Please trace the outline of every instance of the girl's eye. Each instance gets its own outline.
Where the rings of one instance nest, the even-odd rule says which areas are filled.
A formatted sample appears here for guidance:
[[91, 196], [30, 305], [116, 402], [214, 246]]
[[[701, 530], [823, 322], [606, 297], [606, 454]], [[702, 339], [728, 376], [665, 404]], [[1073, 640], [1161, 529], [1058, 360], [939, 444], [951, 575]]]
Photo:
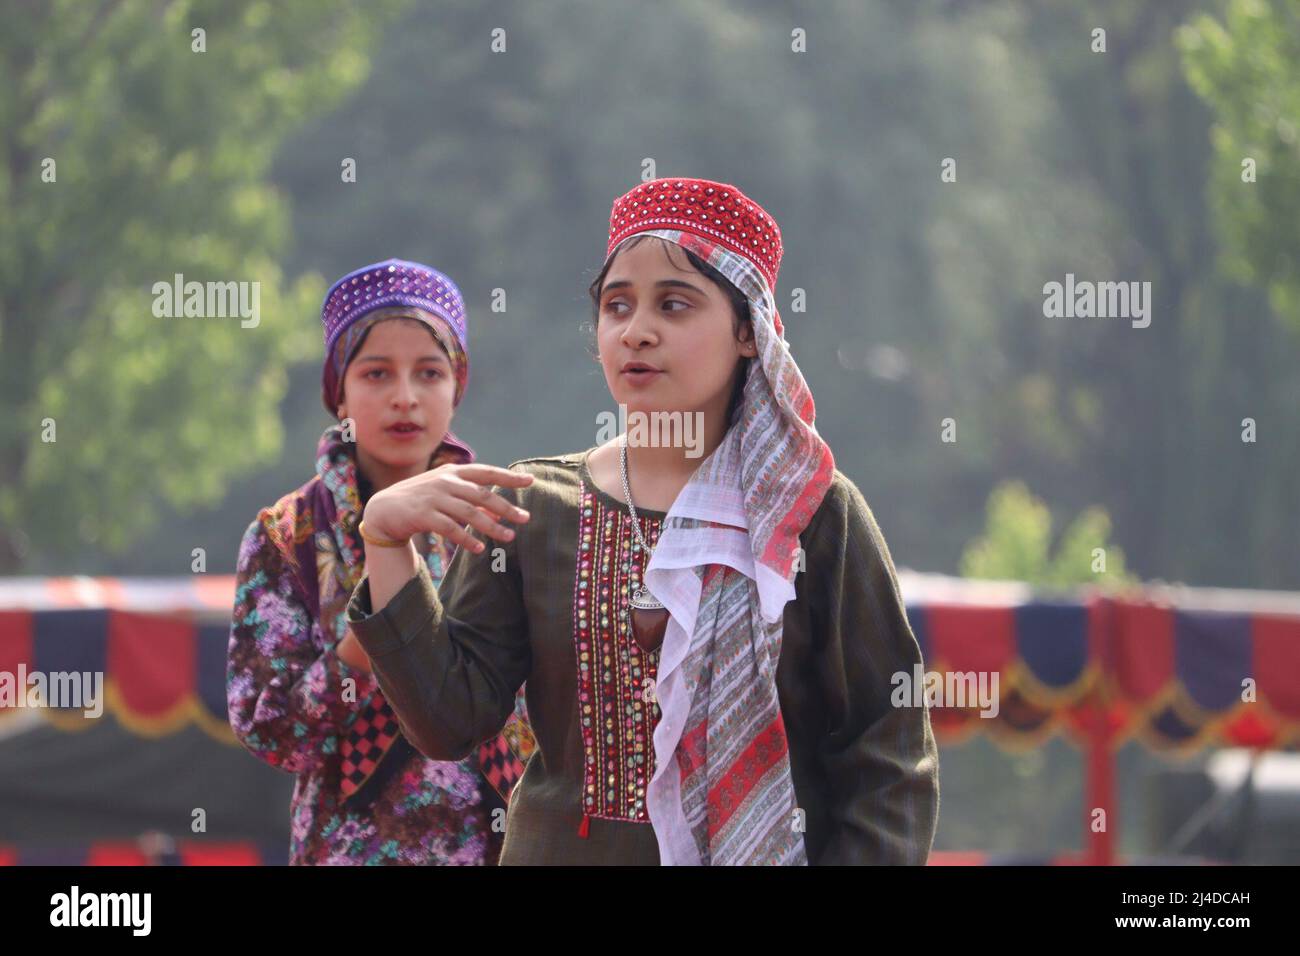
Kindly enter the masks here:
[[671, 305], [680, 306], [681, 308], [668, 309], [668, 311], [680, 311], [690, 307], [692, 304], [683, 300], [673, 299], [667, 299], [662, 303], [665, 308]]
[[382, 369], [370, 369], [365, 374], [366, 378], [374, 381], [378, 381], [378, 376], [382, 376], [386, 374], [386, 370]]
[[622, 314], [620, 310], [621, 308], [625, 308], [627, 304], [620, 300], [611, 300], [605, 304], [604, 312], [615, 314]]
[[426, 377], [431, 380], [439, 379], [443, 377], [443, 373], [440, 369], [434, 368], [427, 368], [423, 370]]

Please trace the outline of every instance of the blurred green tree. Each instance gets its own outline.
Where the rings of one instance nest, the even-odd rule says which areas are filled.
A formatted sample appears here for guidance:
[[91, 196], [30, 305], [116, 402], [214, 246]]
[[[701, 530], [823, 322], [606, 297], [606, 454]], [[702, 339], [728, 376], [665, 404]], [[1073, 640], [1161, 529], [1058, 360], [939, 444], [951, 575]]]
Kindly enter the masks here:
[[[982, 535], [967, 546], [961, 560], [961, 572], [964, 577], [1024, 581], [1032, 584], [1056, 587], [1099, 583], [1116, 584], [1136, 581], [1126, 570], [1123, 550], [1109, 542], [1110, 520], [1104, 509], [1092, 507], [1079, 514], [1061, 536], [1054, 555], [1050, 553], [1052, 526], [1051, 512], [1045, 503], [1033, 495], [1022, 481], [1007, 481], [997, 486], [989, 496], [986, 527]], [[1104, 571], [1099, 570], [1094, 549], [1104, 550]]]
[[[365, 50], [401, 3], [383, 0], [360, 7], [337, 0], [181, 2], [5, 2], [0, 33], [0, 208], [0, 489], [0, 573], [18, 568], [30, 552], [69, 556], [88, 544], [118, 552], [149, 529], [162, 503], [180, 507], [218, 501], [230, 478], [275, 460], [282, 440], [277, 406], [286, 386], [285, 363], [308, 352], [316, 331], [300, 318], [315, 311], [324, 285], [317, 275], [288, 280], [276, 264], [289, 233], [288, 204], [266, 180], [268, 165], [287, 133], [358, 86], [369, 72]], [[239, 318], [156, 318], [151, 287], [180, 273], [186, 281], [259, 282], [261, 322], [246, 328]]]
[[1223, 259], [1228, 272], [1243, 281], [1263, 283], [1271, 290], [1273, 308], [1300, 331], [1300, 7], [1292, 0], [1230, 0], [1220, 20], [1206, 13], [1196, 17], [1178, 31], [1178, 39], [1190, 85], [1213, 109], [1216, 121], [1212, 133], [1214, 161], [1211, 177], [1211, 201], [1224, 242]]
[[[319, 115], [278, 149], [271, 179], [293, 200], [293, 247], [282, 260], [288, 274], [315, 269], [331, 276], [390, 254], [431, 261], [454, 276], [466, 294], [475, 374], [455, 427], [491, 462], [586, 447], [596, 438], [595, 413], [610, 406], [602, 375], [585, 356], [586, 285], [602, 258], [610, 199], [636, 182], [651, 158], [658, 174], [730, 178], [764, 203], [782, 224], [787, 248], [777, 291], [791, 344], [817, 399], [818, 423], [843, 471], [861, 485], [902, 565], [955, 572], [965, 545], [980, 532], [987, 490], [1013, 474], [1046, 491], [1059, 515], [1104, 505], [1130, 565], [1148, 576], [1215, 585], [1295, 587], [1300, 545], [1291, 516], [1300, 443], [1288, 442], [1300, 392], [1300, 339], [1273, 316], [1266, 294], [1214, 269], [1221, 242], [1202, 187], [1217, 167], [1209, 136], [1215, 115], [1188, 83], [1175, 37], [1181, 25], [1229, 0], [916, 0], [912, 3], [667, 0], [595, 16], [586, 0], [507, 5], [441, 0], [416, 5], [387, 32], [370, 80], [334, 112]], [[287, 449], [276, 463], [233, 483], [220, 508], [164, 507], [165, 524], [125, 558], [81, 551], [77, 569], [162, 573], [156, 554], [177, 534], [233, 561], [240, 530], [254, 511], [306, 478], [324, 417], [318, 398], [319, 338], [301, 351], [283, 407]], [[1042, 287], [1071, 273], [1083, 279], [1151, 280], [1154, 299], [1152, 327], [1045, 318]], [[357, 158], [358, 182], [339, 184], [340, 158]], [[1258, 419], [1259, 444], [1241, 442], [1240, 421]], [[958, 442], [940, 442], [940, 421], [955, 418]], [[1093, 30], [1106, 28], [1106, 52], [1093, 51]], [[794, 289], [806, 291], [807, 312], [794, 311]], [[956, 181], [941, 179], [945, 159], [955, 160]], [[793, 49], [793, 31], [806, 32], [806, 53]]]

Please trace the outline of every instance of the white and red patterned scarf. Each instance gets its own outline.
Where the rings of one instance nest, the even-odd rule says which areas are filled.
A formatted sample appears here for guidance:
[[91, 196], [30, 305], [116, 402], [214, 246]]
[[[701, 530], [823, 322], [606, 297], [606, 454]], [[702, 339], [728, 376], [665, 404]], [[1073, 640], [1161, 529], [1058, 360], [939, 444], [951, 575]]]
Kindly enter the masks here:
[[833, 454], [814, 428], [814, 401], [785, 341], [772, 290], [754, 262], [693, 233], [661, 228], [637, 234], [661, 237], [696, 254], [728, 278], [749, 299], [758, 358], [751, 362], [741, 406], [719, 447], [701, 463], [668, 512], [646, 576], [647, 587], [669, 610], [670, 618], [661, 651], [656, 692], [662, 715], [654, 735], [656, 770], [646, 794], [663, 865], [802, 864], [808, 863], [791, 774], [788, 742], [775, 685], [786, 603], [793, 599], [799, 538], [827, 493], [834, 472]]

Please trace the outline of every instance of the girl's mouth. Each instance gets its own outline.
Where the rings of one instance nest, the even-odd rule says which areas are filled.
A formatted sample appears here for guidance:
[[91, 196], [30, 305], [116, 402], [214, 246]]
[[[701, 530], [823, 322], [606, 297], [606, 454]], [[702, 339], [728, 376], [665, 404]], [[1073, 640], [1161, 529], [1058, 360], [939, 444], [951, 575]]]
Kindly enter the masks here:
[[389, 436], [398, 441], [413, 441], [425, 430], [420, 426], [408, 422], [406, 423], [399, 423], [386, 427], [384, 430]]
[[651, 366], [639, 363], [628, 363], [623, 368], [620, 373], [623, 378], [635, 386], [643, 386], [655, 381], [662, 374], [662, 370]]

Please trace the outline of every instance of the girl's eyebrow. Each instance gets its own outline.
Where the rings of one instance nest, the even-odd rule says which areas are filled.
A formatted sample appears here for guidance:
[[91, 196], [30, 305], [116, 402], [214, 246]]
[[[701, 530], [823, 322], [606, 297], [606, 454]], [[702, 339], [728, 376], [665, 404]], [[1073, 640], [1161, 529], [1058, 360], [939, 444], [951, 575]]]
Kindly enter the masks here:
[[[655, 283], [655, 288], [670, 287], [679, 287], [688, 289], [702, 296], [708, 297], [702, 289], [682, 280], [670, 279], [665, 280], [660, 280]], [[603, 291], [607, 291], [615, 288], [623, 288], [632, 286], [631, 280], [616, 280], [611, 282], [606, 283]]]
[[[358, 357], [355, 362], [384, 362], [393, 361], [392, 357], [384, 355], [371, 354], [364, 356]], [[441, 353], [431, 353], [420, 357], [416, 361], [418, 362], [431, 361], [448, 362], [446, 356]]]

